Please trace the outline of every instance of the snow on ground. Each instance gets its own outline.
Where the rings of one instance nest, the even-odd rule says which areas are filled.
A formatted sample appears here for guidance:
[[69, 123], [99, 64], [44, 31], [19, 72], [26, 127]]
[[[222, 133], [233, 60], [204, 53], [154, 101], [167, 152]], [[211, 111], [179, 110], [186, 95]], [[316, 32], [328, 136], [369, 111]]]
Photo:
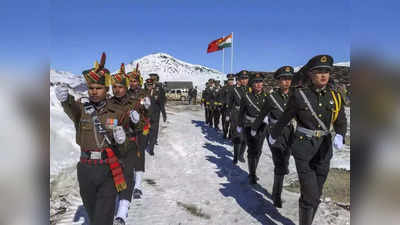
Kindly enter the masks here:
[[[270, 152], [265, 144], [257, 173], [260, 178], [259, 185], [253, 187], [248, 184], [247, 174], [247, 163], [240, 163], [236, 166], [232, 165], [233, 150], [229, 141], [222, 139], [222, 134], [204, 124], [204, 111], [198, 106], [172, 106], [167, 107], [168, 119], [167, 123], [160, 122], [159, 144], [155, 149], [155, 157], [146, 155], [146, 171], [144, 175], [143, 189], [144, 197], [141, 201], [135, 201], [129, 212], [129, 225], [136, 224], [284, 224], [298, 224], [298, 200], [299, 194], [284, 190], [282, 196], [285, 201], [283, 209], [277, 209], [272, 206], [271, 195], [273, 180], [273, 166]], [[51, 207], [53, 213], [61, 208], [65, 210], [57, 218], [56, 225], [79, 224], [86, 224], [81, 200], [79, 194], [75, 166], [78, 159], [77, 150], [71, 140], [73, 128], [71, 122], [57, 112], [52, 112], [52, 134], [57, 133], [57, 139], [52, 142], [51, 167], [57, 166], [52, 184]], [[332, 224], [337, 225], [350, 224], [350, 212], [345, 210], [330, 203], [321, 203], [314, 222], [319, 225]], [[198, 213], [194, 216], [187, 208], [191, 208]], [[349, 161], [349, 157], [338, 161], [344, 161]], [[292, 160], [291, 173], [295, 164]], [[60, 162], [66, 160], [70, 161], [65, 161], [65, 165]]]

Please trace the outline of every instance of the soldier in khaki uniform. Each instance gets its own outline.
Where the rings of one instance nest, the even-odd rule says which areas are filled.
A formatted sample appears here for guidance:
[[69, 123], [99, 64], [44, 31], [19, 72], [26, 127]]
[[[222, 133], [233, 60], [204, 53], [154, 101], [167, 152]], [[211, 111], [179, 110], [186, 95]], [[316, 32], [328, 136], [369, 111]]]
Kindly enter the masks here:
[[[81, 159], [77, 166], [77, 173], [81, 197], [85, 208], [88, 214], [91, 225], [111, 225], [113, 222], [116, 193], [128, 188], [118, 160], [118, 145], [123, 145], [126, 139], [126, 135], [121, 125], [128, 123], [131, 116], [135, 111], [125, 112], [118, 106], [112, 103], [106, 98], [106, 94], [110, 80], [110, 75], [108, 70], [104, 68], [105, 60], [105, 54], [103, 53], [100, 65], [96, 62], [94, 68], [82, 72], [87, 82], [89, 98], [85, 98], [75, 101], [73, 96], [68, 94], [68, 88], [64, 86], [58, 86], [56, 89], [56, 97], [61, 102], [65, 112], [74, 123], [76, 131], [76, 141], [81, 149]], [[128, 112], [128, 118], [124, 117]]]
[[141, 198], [142, 194], [141, 183], [143, 175], [145, 171], [145, 149], [147, 144], [147, 140], [149, 133], [151, 124], [150, 123], [150, 115], [149, 108], [151, 105], [151, 101], [145, 90], [141, 87], [143, 82], [143, 80], [138, 67], [133, 71], [127, 74], [130, 80], [130, 89], [128, 90], [128, 94], [131, 98], [136, 99], [141, 102], [144, 106], [146, 110], [140, 112], [143, 119], [145, 123], [144, 124], [143, 129], [137, 131], [138, 135], [138, 141], [139, 146], [138, 150], [135, 155], [135, 184], [133, 194], [133, 198], [137, 199]]
[[140, 157], [139, 142], [138, 144], [139, 136], [145, 125], [144, 115], [148, 113], [144, 103], [143, 105], [144, 100], [134, 98], [130, 95], [128, 95], [129, 79], [125, 72], [124, 64], [122, 64], [119, 72], [111, 77], [112, 89], [114, 96], [109, 100], [114, 104], [120, 106], [126, 112], [133, 110], [138, 112], [133, 119], [133, 124], [126, 123], [124, 129], [126, 132], [126, 141], [123, 146], [120, 146], [121, 161], [123, 162], [123, 171], [126, 178], [127, 188], [119, 193], [119, 204], [114, 225], [125, 225], [127, 217], [127, 213], [131, 203], [134, 186], [134, 169], [139, 160], [138, 159], [138, 154]]
[[295, 160], [300, 186], [301, 196], [299, 200], [299, 225], [311, 225], [319, 205], [322, 192], [330, 167], [330, 163], [333, 153], [333, 146], [338, 149], [342, 149], [347, 125], [342, 96], [337, 92], [329, 87], [328, 83], [333, 66], [333, 58], [328, 55], [317, 55], [308, 62], [303, 70], [309, 75], [309, 83], [304, 83], [302, 87], [295, 89], [293, 93], [289, 99], [285, 110], [273, 128], [268, 142], [273, 145], [280, 136], [285, 128], [292, 118], [296, 118], [297, 125], [291, 146], [292, 154]]

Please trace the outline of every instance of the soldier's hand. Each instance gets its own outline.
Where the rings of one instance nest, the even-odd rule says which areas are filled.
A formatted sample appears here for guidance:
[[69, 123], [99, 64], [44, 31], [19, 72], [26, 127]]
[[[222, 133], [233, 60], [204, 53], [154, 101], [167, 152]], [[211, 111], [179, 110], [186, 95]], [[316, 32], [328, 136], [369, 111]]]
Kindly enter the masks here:
[[275, 144], [276, 140], [274, 138], [273, 139], [271, 135], [269, 135], [268, 140], [271, 145]]
[[130, 113], [130, 118], [133, 123], [136, 124], [138, 123], [140, 119], [140, 115], [137, 111], [133, 110], [131, 110]]
[[165, 116], [163, 116], [163, 122], [165, 123], [167, 121], [167, 117]]
[[230, 117], [228, 116], [226, 116], [225, 121], [229, 121], [230, 119]]
[[63, 85], [59, 86], [57, 86], [55, 90], [55, 93], [57, 98], [60, 102], [64, 102], [67, 101], [68, 97], [68, 87]]
[[251, 132], [250, 132], [252, 137], [256, 136], [257, 132], [257, 131], [252, 129]]
[[113, 133], [114, 139], [118, 144], [122, 144], [124, 143], [126, 139], [126, 135], [124, 130], [123, 130], [122, 126], [117, 126], [113, 128]]
[[264, 123], [268, 125], [269, 124], [268, 117], [269, 116], [265, 116], [264, 120], [263, 121]]
[[336, 134], [334, 139], [334, 143], [333, 144], [336, 149], [341, 150], [343, 147], [343, 136], [339, 134]]
[[242, 129], [243, 128], [238, 126], [236, 129], [237, 132], [240, 133], [241, 133]]
[[145, 97], [143, 103], [143, 104], [146, 109], [150, 109], [149, 108], [151, 105], [151, 101], [149, 97]]

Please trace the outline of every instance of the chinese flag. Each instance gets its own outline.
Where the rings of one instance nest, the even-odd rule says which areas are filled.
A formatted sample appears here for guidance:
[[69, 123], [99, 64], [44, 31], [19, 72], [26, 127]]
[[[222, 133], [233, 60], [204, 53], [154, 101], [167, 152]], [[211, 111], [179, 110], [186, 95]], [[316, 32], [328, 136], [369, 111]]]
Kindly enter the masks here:
[[223, 48], [219, 48], [219, 44], [223, 41], [224, 38], [220, 38], [216, 40], [215, 40], [210, 43], [209, 43], [208, 47], [207, 52], [208, 53], [214, 52], [222, 49]]

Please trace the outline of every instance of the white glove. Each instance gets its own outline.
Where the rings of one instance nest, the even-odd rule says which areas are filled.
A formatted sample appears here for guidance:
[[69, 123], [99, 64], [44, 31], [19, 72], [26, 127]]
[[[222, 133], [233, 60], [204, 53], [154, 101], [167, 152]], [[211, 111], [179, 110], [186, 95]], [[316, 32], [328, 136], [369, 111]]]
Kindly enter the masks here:
[[263, 121], [264, 123], [268, 125], [269, 124], [268, 117], [269, 116], [265, 116], [264, 120]]
[[238, 126], [236, 129], [236, 130], [239, 134], [240, 132], [241, 134], [242, 128]]
[[140, 118], [140, 116], [138, 112], [134, 110], [130, 111], [130, 118], [133, 123], [136, 124], [139, 122]]
[[117, 126], [113, 128], [113, 133], [114, 139], [118, 144], [122, 144], [124, 143], [126, 139], [126, 135], [124, 130], [123, 130], [122, 126]]
[[144, 99], [144, 103], [143, 103], [145, 108], [148, 109], [151, 105], [151, 101], [149, 97], [145, 97]]
[[230, 117], [228, 116], [226, 116], [225, 121], [229, 121], [230, 119]]
[[252, 137], [256, 136], [257, 132], [257, 131], [252, 129], [251, 132], [250, 132]]
[[336, 134], [334, 139], [334, 143], [333, 144], [336, 149], [341, 150], [343, 147], [343, 136], [339, 134]]
[[271, 145], [273, 145], [276, 141], [277, 140], [273, 139], [271, 135], [269, 135], [268, 140]]
[[55, 90], [55, 93], [57, 98], [60, 102], [64, 102], [67, 101], [68, 97], [68, 87], [64, 86], [57, 86]]

